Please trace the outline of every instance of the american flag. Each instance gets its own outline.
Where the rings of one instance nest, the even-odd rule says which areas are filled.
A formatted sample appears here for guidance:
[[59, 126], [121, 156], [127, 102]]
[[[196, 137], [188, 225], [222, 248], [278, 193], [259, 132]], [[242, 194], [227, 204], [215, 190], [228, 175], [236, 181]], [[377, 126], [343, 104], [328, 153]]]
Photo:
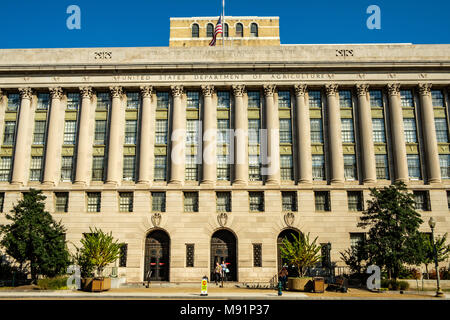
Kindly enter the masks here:
[[218, 34], [222, 34], [222, 21], [220, 16], [219, 19], [216, 25], [213, 37], [209, 44], [209, 46], [215, 46], [216, 42], [216, 38]]

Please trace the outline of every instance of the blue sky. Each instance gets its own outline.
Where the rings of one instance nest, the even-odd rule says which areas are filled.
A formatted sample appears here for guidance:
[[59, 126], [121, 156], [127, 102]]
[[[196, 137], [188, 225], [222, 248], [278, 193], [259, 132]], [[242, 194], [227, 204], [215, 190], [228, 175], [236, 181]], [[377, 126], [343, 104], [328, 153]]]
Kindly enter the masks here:
[[[163, 46], [168, 46], [169, 36], [169, 17], [208, 16], [218, 16], [221, 11], [221, 0], [173, 0], [169, 1], [141, 0], [52, 0], [0, 0], [0, 29], [2, 33], [0, 40], [0, 48], [96, 47]], [[400, 43], [410, 42], [419, 44], [428, 43], [450, 43], [450, 0], [444, 0], [307, 0], [270, 0], [226, 0], [226, 15], [243, 16], [280, 16], [280, 35], [282, 44], [324, 43]], [[381, 30], [369, 30], [366, 25], [366, 21], [369, 16], [365, 11], [369, 5], [378, 5], [381, 10]], [[81, 30], [69, 30], [66, 25], [66, 21], [69, 16], [66, 12], [68, 5], [78, 5], [81, 10]]]

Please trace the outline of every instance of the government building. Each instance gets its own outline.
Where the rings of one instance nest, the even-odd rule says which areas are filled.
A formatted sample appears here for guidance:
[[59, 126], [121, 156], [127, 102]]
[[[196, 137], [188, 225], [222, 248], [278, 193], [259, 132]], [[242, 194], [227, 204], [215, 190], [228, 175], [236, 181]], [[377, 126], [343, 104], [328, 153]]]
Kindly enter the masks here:
[[209, 46], [218, 17], [170, 18], [170, 47], [33, 49], [0, 50], [0, 224], [8, 223], [5, 216], [30, 188], [42, 190], [46, 197], [46, 209], [66, 226], [70, 250], [92, 226], [109, 232], [124, 245], [122, 258], [116, 263], [118, 275], [130, 283], [146, 281], [197, 282], [205, 275], [210, 277], [216, 261], [226, 261], [230, 270], [229, 281], [266, 283], [276, 275], [282, 264], [277, 243], [293, 232], [308, 233], [322, 245], [331, 244], [331, 261], [342, 267], [340, 253], [364, 238], [364, 230], [356, 226], [369, 198], [369, 188], [389, 186], [395, 181], [404, 181], [414, 195], [423, 220], [421, 231], [430, 232], [427, 222], [431, 216], [436, 220], [436, 234], [450, 232], [450, 152], [449, 129], [450, 45], [378, 44], [286, 45], [280, 44], [279, 17], [225, 17], [224, 38], [220, 34], [214, 47]]

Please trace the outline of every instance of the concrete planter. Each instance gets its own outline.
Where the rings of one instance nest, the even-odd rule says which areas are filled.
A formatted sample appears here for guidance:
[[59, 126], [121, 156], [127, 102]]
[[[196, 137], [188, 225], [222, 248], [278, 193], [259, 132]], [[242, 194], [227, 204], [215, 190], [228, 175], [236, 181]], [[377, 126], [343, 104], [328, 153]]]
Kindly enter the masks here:
[[301, 278], [288, 278], [288, 287], [289, 291], [305, 291], [309, 292], [309, 291], [313, 290], [313, 279], [310, 277], [305, 277]]

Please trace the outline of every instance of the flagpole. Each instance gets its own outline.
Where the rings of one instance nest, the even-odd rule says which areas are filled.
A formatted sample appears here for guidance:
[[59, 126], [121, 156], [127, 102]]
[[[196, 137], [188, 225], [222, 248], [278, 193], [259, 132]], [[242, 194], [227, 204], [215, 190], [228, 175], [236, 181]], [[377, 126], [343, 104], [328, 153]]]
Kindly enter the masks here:
[[225, 32], [225, 0], [222, 0], [222, 10], [223, 8], [222, 15], [222, 40], [223, 46], [224, 48]]

